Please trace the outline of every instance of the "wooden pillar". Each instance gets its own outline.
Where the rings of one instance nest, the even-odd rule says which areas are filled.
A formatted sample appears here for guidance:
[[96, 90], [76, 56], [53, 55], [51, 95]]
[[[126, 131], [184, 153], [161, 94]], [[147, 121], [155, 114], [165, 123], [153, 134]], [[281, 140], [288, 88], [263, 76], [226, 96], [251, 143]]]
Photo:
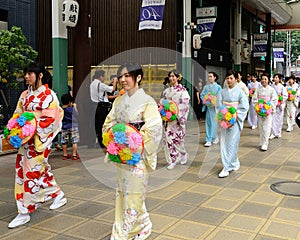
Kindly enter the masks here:
[[78, 107], [79, 115], [80, 145], [91, 145], [90, 140], [91, 142], [93, 137], [95, 142], [95, 136], [93, 123], [94, 119], [94, 110], [90, 108], [91, 104], [89, 87], [90, 83], [90, 75], [92, 58], [91, 45], [91, 1], [81, 0], [77, 0], [79, 7], [79, 14], [78, 21], [76, 27], [72, 29], [73, 37], [73, 66], [74, 64], [73, 73], [73, 94], [75, 98]]
[[90, 72], [91, 68], [92, 55], [91, 48], [91, 1], [77, 0], [80, 8], [78, 21], [77, 25], [74, 29], [73, 33], [74, 33], [73, 43], [74, 50], [73, 57], [74, 55], [73, 84], [73, 92], [74, 96], [76, 96], [84, 80]]

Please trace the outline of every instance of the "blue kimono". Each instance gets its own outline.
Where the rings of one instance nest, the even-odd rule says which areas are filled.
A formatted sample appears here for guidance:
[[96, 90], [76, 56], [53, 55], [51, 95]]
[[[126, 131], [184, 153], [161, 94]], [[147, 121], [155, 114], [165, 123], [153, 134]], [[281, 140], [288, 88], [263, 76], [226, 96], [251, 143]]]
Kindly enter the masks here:
[[240, 134], [243, 128], [243, 124], [245, 119], [247, 115], [247, 112], [249, 108], [249, 104], [247, 96], [243, 92], [239, 86], [235, 85], [231, 90], [227, 87], [223, 89], [220, 95], [217, 100], [216, 106], [218, 110], [223, 104], [233, 106], [236, 108], [237, 116], [237, 120], [235, 124], [230, 128], [224, 129], [226, 128], [221, 128], [220, 147], [221, 155], [223, 166], [226, 171], [231, 171], [236, 168], [240, 167], [240, 163], [238, 157], [238, 146], [240, 138]]
[[[212, 142], [212, 140], [214, 140], [218, 139], [217, 131], [218, 129], [218, 124], [215, 119], [216, 114], [216, 110], [215, 106], [213, 107], [207, 107], [204, 103], [203, 106], [202, 110], [203, 112], [206, 111], [205, 125], [206, 131], [206, 142]], [[210, 92], [214, 92], [218, 98], [222, 90], [222, 89], [220, 85], [216, 83], [210, 84], [205, 85], [200, 95], [200, 97], [203, 103], [204, 97], [204, 96], [208, 94]]]

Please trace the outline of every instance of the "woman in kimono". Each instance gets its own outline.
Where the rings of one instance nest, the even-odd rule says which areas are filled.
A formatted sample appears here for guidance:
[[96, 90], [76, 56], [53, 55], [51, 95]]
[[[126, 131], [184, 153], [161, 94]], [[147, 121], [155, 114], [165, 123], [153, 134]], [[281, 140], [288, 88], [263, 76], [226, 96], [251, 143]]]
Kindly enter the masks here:
[[260, 142], [261, 150], [263, 151], [267, 151], [269, 142], [270, 132], [271, 134], [272, 122], [273, 114], [276, 110], [276, 106], [278, 101], [278, 97], [276, 92], [275, 89], [268, 85], [269, 79], [269, 74], [265, 72], [262, 76], [261, 81], [262, 86], [259, 87], [255, 92], [252, 98], [252, 101], [254, 105], [258, 103], [260, 100], [264, 100], [270, 103], [271, 107], [271, 113], [265, 116], [258, 115], [258, 123], [260, 138]]
[[170, 122], [164, 122], [164, 128], [163, 137], [165, 157], [167, 162], [167, 169], [169, 170], [174, 169], [177, 163], [186, 164], [188, 156], [184, 144], [184, 139], [186, 132], [186, 124], [188, 116], [189, 108], [190, 97], [186, 89], [179, 83], [180, 79], [180, 74], [175, 71], [177, 70], [173, 70], [168, 73], [170, 87], [166, 89], [163, 93], [161, 101], [164, 99], [172, 100], [176, 103], [178, 107], [178, 111], [177, 120]]
[[286, 131], [290, 133], [293, 129], [293, 127], [295, 124], [296, 111], [298, 106], [298, 99], [299, 95], [298, 90], [298, 86], [295, 82], [295, 80], [293, 76], [291, 76], [287, 78], [287, 84], [286, 89], [288, 93], [288, 96], [286, 104], [287, 122], [287, 127]]
[[248, 84], [249, 92], [250, 103], [249, 104], [249, 110], [248, 119], [247, 117], [248, 124], [253, 130], [257, 128], [258, 118], [257, 119], [257, 114], [254, 108], [254, 103], [253, 105], [252, 97], [254, 93], [259, 86], [261, 86], [261, 83], [257, 81], [257, 75], [254, 73], [252, 76], [252, 81]]
[[118, 179], [118, 185], [116, 191], [116, 200], [115, 219], [110, 240], [145, 239], [151, 234], [152, 225], [145, 204], [145, 196], [149, 170], [155, 170], [157, 162], [157, 153], [162, 135], [162, 123], [157, 104], [154, 99], [145, 93], [139, 86], [143, 77], [143, 72], [141, 66], [137, 64], [124, 64], [118, 70], [118, 76], [121, 81], [123, 89], [126, 91], [123, 95], [116, 98], [103, 126], [103, 132], [108, 132], [111, 127], [119, 123], [124, 123], [132, 125], [140, 132], [144, 142], [144, 150], [141, 161], [133, 165], [117, 163]]
[[221, 106], [233, 106], [236, 110], [237, 118], [235, 123], [229, 128], [221, 128], [220, 141], [220, 147], [221, 157], [223, 168], [219, 175], [220, 179], [221, 178], [227, 177], [231, 171], [237, 171], [240, 167], [240, 163], [238, 157], [238, 146], [241, 132], [243, 128], [243, 123], [246, 117], [249, 106], [248, 98], [241, 89], [236, 83], [236, 81], [238, 74], [231, 70], [226, 73], [226, 86], [218, 97], [216, 106], [218, 111]]
[[48, 162], [48, 158], [51, 151], [52, 141], [57, 134], [61, 129], [61, 124], [63, 116], [63, 111], [59, 106], [59, 102], [55, 93], [51, 90], [52, 84], [52, 79], [50, 73], [36, 63], [30, 63], [24, 70], [24, 76], [28, 89], [23, 92], [20, 97], [15, 110], [15, 113], [21, 114], [25, 111], [34, 113], [37, 124], [37, 129], [35, 135], [25, 144], [19, 148], [16, 159], [15, 197], [19, 214], [9, 223], [8, 228], [14, 228], [30, 221], [30, 213], [34, 212], [41, 204], [54, 198], [54, 202], [50, 205], [50, 209], [56, 209], [66, 204], [67, 200], [60, 188], [57, 184], [51, 171], [51, 167]]
[[275, 137], [280, 138], [282, 130], [283, 122], [284, 111], [288, 95], [285, 87], [281, 84], [282, 76], [281, 74], [275, 74], [273, 78], [274, 83], [272, 85], [276, 92], [278, 97], [278, 102], [276, 108], [276, 110], [273, 115], [272, 126], [270, 139], [274, 139]]
[[215, 119], [216, 115], [216, 109], [215, 105], [216, 103], [212, 101], [207, 101], [205, 96], [209, 96], [207, 94], [214, 95], [216, 99], [220, 93], [222, 89], [220, 85], [215, 82], [218, 80], [218, 75], [214, 72], [209, 72], [208, 75], [208, 79], [209, 81], [207, 85], [205, 85], [200, 95], [203, 105], [202, 112], [206, 111], [205, 121], [206, 137], [206, 141], [204, 145], [205, 147], [209, 147], [213, 144], [217, 144], [219, 141], [217, 132], [218, 130], [218, 124]]

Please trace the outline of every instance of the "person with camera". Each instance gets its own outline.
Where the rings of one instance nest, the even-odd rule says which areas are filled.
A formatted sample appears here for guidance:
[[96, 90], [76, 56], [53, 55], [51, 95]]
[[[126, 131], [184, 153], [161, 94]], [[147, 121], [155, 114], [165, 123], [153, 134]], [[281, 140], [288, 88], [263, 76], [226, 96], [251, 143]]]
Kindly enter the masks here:
[[112, 86], [108, 86], [108, 85], [104, 83], [105, 79], [105, 71], [103, 70], [96, 70], [94, 75], [93, 80], [90, 86], [90, 93], [92, 102], [98, 103], [97, 104], [97, 106], [95, 114], [95, 130], [98, 141], [99, 144], [101, 148], [105, 148], [105, 147], [102, 142], [102, 127], [107, 116], [111, 108], [112, 103], [110, 102], [109, 102], [108, 98], [107, 93], [111, 93], [115, 91], [116, 89], [117, 81], [114, 81]]

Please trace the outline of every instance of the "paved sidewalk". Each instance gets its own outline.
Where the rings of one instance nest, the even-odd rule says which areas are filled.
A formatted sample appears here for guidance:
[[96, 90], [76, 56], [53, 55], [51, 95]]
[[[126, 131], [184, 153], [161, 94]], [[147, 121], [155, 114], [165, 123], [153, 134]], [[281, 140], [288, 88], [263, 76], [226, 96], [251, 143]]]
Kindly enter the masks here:
[[[220, 179], [217, 175], [222, 168], [219, 152], [219, 144], [208, 148], [203, 147], [205, 137], [204, 122], [200, 122], [200, 131], [194, 123], [189, 123], [186, 144], [189, 155], [189, 165], [185, 166], [178, 165], [175, 169], [170, 171], [166, 170], [162, 150], [159, 155], [158, 171], [151, 173], [146, 203], [153, 223], [153, 233], [149, 239], [166, 240], [188, 239], [241, 240], [251, 239], [260, 240], [300, 239], [300, 197], [283, 195], [270, 190], [270, 184], [283, 181], [300, 181], [300, 131], [296, 126], [293, 132], [283, 132], [281, 139], [272, 139], [267, 152], [261, 152], [258, 145], [259, 141], [258, 129], [252, 130], [246, 125], [242, 134], [239, 150], [241, 168], [224, 179]], [[62, 152], [55, 152], [49, 157], [56, 179], [68, 199], [67, 205], [55, 211], [49, 211], [50, 202], [45, 204], [31, 215], [31, 222], [16, 229], [8, 229], [7, 225], [17, 214], [15, 201], [13, 195], [15, 154], [0, 156], [0, 239], [23, 239], [38, 240], [53, 239], [67, 240], [74, 239], [109, 239], [114, 218], [115, 178], [115, 170], [113, 164], [103, 162], [104, 154], [98, 149], [86, 149], [82, 147], [79, 151], [82, 161], [61, 160]], [[300, 184], [295, 184], [291, 191], [295, 191], [300, 195]]]

